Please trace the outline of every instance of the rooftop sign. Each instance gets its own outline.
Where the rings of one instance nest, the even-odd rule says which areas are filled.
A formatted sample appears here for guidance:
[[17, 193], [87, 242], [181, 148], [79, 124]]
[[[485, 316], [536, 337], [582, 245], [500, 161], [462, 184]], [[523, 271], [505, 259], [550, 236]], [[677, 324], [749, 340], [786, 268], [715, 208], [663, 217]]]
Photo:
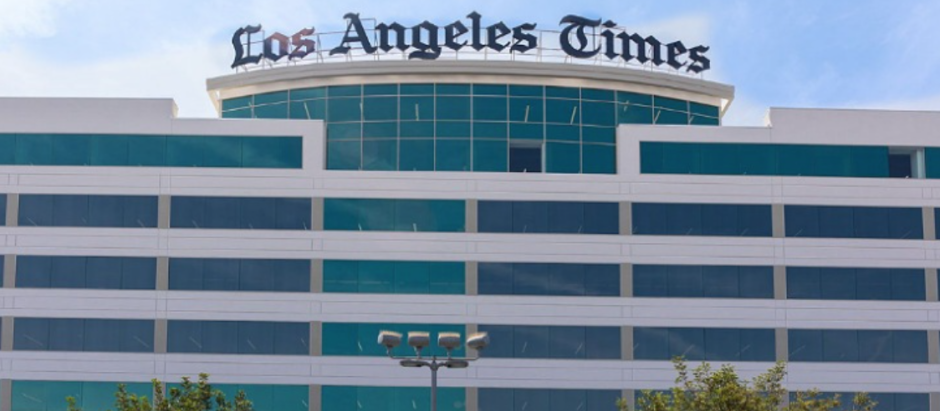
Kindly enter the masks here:
[[[710, 61], [706, 55], [710, 47], [702, 45], [690, 47], [679, 41], [664, 43], [654, 37], [629, 32], [611, 20], [591, 19], [574, 15], [565, 16], [560, 21], [561, 30], [553, 32], [536, 30], [536, 23], [525, 23], [511, 27], [502, 22], [485, 25], [480, 14], [473, 12], [467, 15], [467, 21], [455, 21], [442, 27], [426, 21], [408, 28], [396, 22], [389, 24], [366, 20], [367, 24], [355, 13], [346, 13], [347, 27], [344, 32], [319, 34], [312, 28], [304, 28], [289, 36], [278, 32], [266, 36], [261, 25], [241, 27], [231, 36], [235, 54], [232, 68], [283, 61], [294, 62], [315, 55], [319, 61], [334, 56], [350, 57], [361, 55], [377, 56], [395, 54], [407, 59], [436, 60], [446, 53], [457, 56], [462, 50], [487, 54], [507, 54], [513, 57], [535, 55], [541, 57], [547, 51], [557, 51], [563, 54], [563, 60], [576, 59], [603, 60], [617, 64], [634, 64], [697, 74], [710, 70]], [[323, 36], [336, 38], [334, 44], [323, 45]]]

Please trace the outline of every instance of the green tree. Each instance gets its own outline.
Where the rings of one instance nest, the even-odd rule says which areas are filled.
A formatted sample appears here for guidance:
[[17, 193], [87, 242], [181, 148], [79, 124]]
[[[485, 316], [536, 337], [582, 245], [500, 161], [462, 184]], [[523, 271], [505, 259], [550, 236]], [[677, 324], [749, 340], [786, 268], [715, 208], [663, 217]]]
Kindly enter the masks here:
[[[239, 390], [233, 401], [228, 401], [221, 391], [213, 389], [209, 383], [207, 374], [200, 374], [198, 380], [194, 382], [184, 376], [179, 387], [173, 387], [168, 390], [168, 396], [164, 391], [163, 384], [157, 379], [152, 380], [154, 397], [152, 401], [146, 396], [140, 396], [128, 392], [124, 384], [118, 385], [118, 390], [115, 395], [114, 411], [253, 411], [253, 407], [243, 391]], [[66, 397], [68, 411], [82, 411], [74, 397]], [[89, 411], [100, 411], [98, 410], [85, 410]]]
[[[780, 361], [769, 370], [749, 381], [741, 380], [732, 366], [724, 365], [714, 371], [709, 364], [705, 363], [691, 370], [683, 360], [678, 358], [673, 360], [674, 366], [678, 374], [675, 387], [667, 392], [644, 391], [637, 400], [636, 409], [642, 411], [780, 411], [829, 411], [843, 408], [840, 396], [823, 397], [818, 390], [796, 392], [793, 400], [784, 408], [783, 405], [788, 394], [782, 384], [786, 374], [786, 364]], [[863, 393], [854, 396], [852, 411], [874, 411], [877, 404]], [[620, 399], [617, 404], [620, 411], [630, 411], [626, 400]]]

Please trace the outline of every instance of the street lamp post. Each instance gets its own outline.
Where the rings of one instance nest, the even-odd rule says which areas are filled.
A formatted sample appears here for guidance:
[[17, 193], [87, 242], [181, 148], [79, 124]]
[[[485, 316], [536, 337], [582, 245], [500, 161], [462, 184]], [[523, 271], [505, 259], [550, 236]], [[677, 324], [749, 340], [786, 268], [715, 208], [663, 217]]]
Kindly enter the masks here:
[[[408, 344], [415, 350], [416, 358], [394, 356], [392, 350], [401, 344], [402, 334], [391, 331], [381, 331], [378, 336], [378, 343], [386, 348], [388, 355], [391, 359], [398, 360], [401, 366], [411, 368], [429, 367], [431, 374], [431, 411], [437, 411], [437, 373], [440, 368], [449, 368], [456, 369], [467, 368], [470, 362], [477, 358], [452, 358], [452, 351], [460, 347], [461, 343], [461, 334], [452, 332], [443, 332], [438, 334], [438, 345], [446, 350], [447, 358], [439, 361], [436, 355], [432, 355], [430, 361], [422, 358], [422, 350], [430, 345], [430, 336], [429, 332], [416, 331], [408, 332]], [[467, 347], [479, 351], [486, 347], [490, 341], [487, 333], [482, 332], [470, 335], [466, 342]]]

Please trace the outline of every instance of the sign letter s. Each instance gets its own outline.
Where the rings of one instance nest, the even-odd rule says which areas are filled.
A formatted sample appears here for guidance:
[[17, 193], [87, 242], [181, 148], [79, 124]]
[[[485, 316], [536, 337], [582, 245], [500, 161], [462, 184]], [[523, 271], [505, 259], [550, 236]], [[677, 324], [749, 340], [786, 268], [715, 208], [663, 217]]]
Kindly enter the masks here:
[[314, 28], [305, 29], [305, 28], [294, 34], [291, 38], [291, 42], [294, 47], [289, 56], [289, 59], [301, 59], [310, 54], [316, 52], [316, 41], [306, 37], [314, 34], [315, 30]]

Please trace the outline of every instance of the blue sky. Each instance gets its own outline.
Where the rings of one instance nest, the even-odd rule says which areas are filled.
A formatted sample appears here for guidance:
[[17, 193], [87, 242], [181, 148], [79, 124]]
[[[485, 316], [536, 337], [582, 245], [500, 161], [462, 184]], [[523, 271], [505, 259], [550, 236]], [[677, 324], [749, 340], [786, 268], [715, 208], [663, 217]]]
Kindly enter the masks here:
[[320, 33], [344, 29], [343, 13], [354, 12], [388, 22], [417, 23], [425, 19], [443, 25], [476, 10], [488, 21], [503, 20], [508, 23], [535, 22], [542, 29], [557, 29], [559, 19], [567, 13], [613, 20], [631, 29], [667, 40], [709, 45], [713, 68], [705, 78], [736, 86], [736, 97], [725, 119], [725, 125], [760, 125], [767, 107], [812, 107], [940, 110], [940, 31], [935, 27], [940, 18], [940, 0], [794, 0], [756, 1], [733, 0], [533, 1], [486, 0], [474, 1], [435, 0], [383, 1], [263, 0], [0, 0], [0, 96], [165, 97], [176, 99], [181, 117], [211, 117], [214, 113], [205, 90], [205, 78], [231, 73], [231, 33], [241, 25], [262, 23], [266, 29], [290, 32], [313, 25]]

